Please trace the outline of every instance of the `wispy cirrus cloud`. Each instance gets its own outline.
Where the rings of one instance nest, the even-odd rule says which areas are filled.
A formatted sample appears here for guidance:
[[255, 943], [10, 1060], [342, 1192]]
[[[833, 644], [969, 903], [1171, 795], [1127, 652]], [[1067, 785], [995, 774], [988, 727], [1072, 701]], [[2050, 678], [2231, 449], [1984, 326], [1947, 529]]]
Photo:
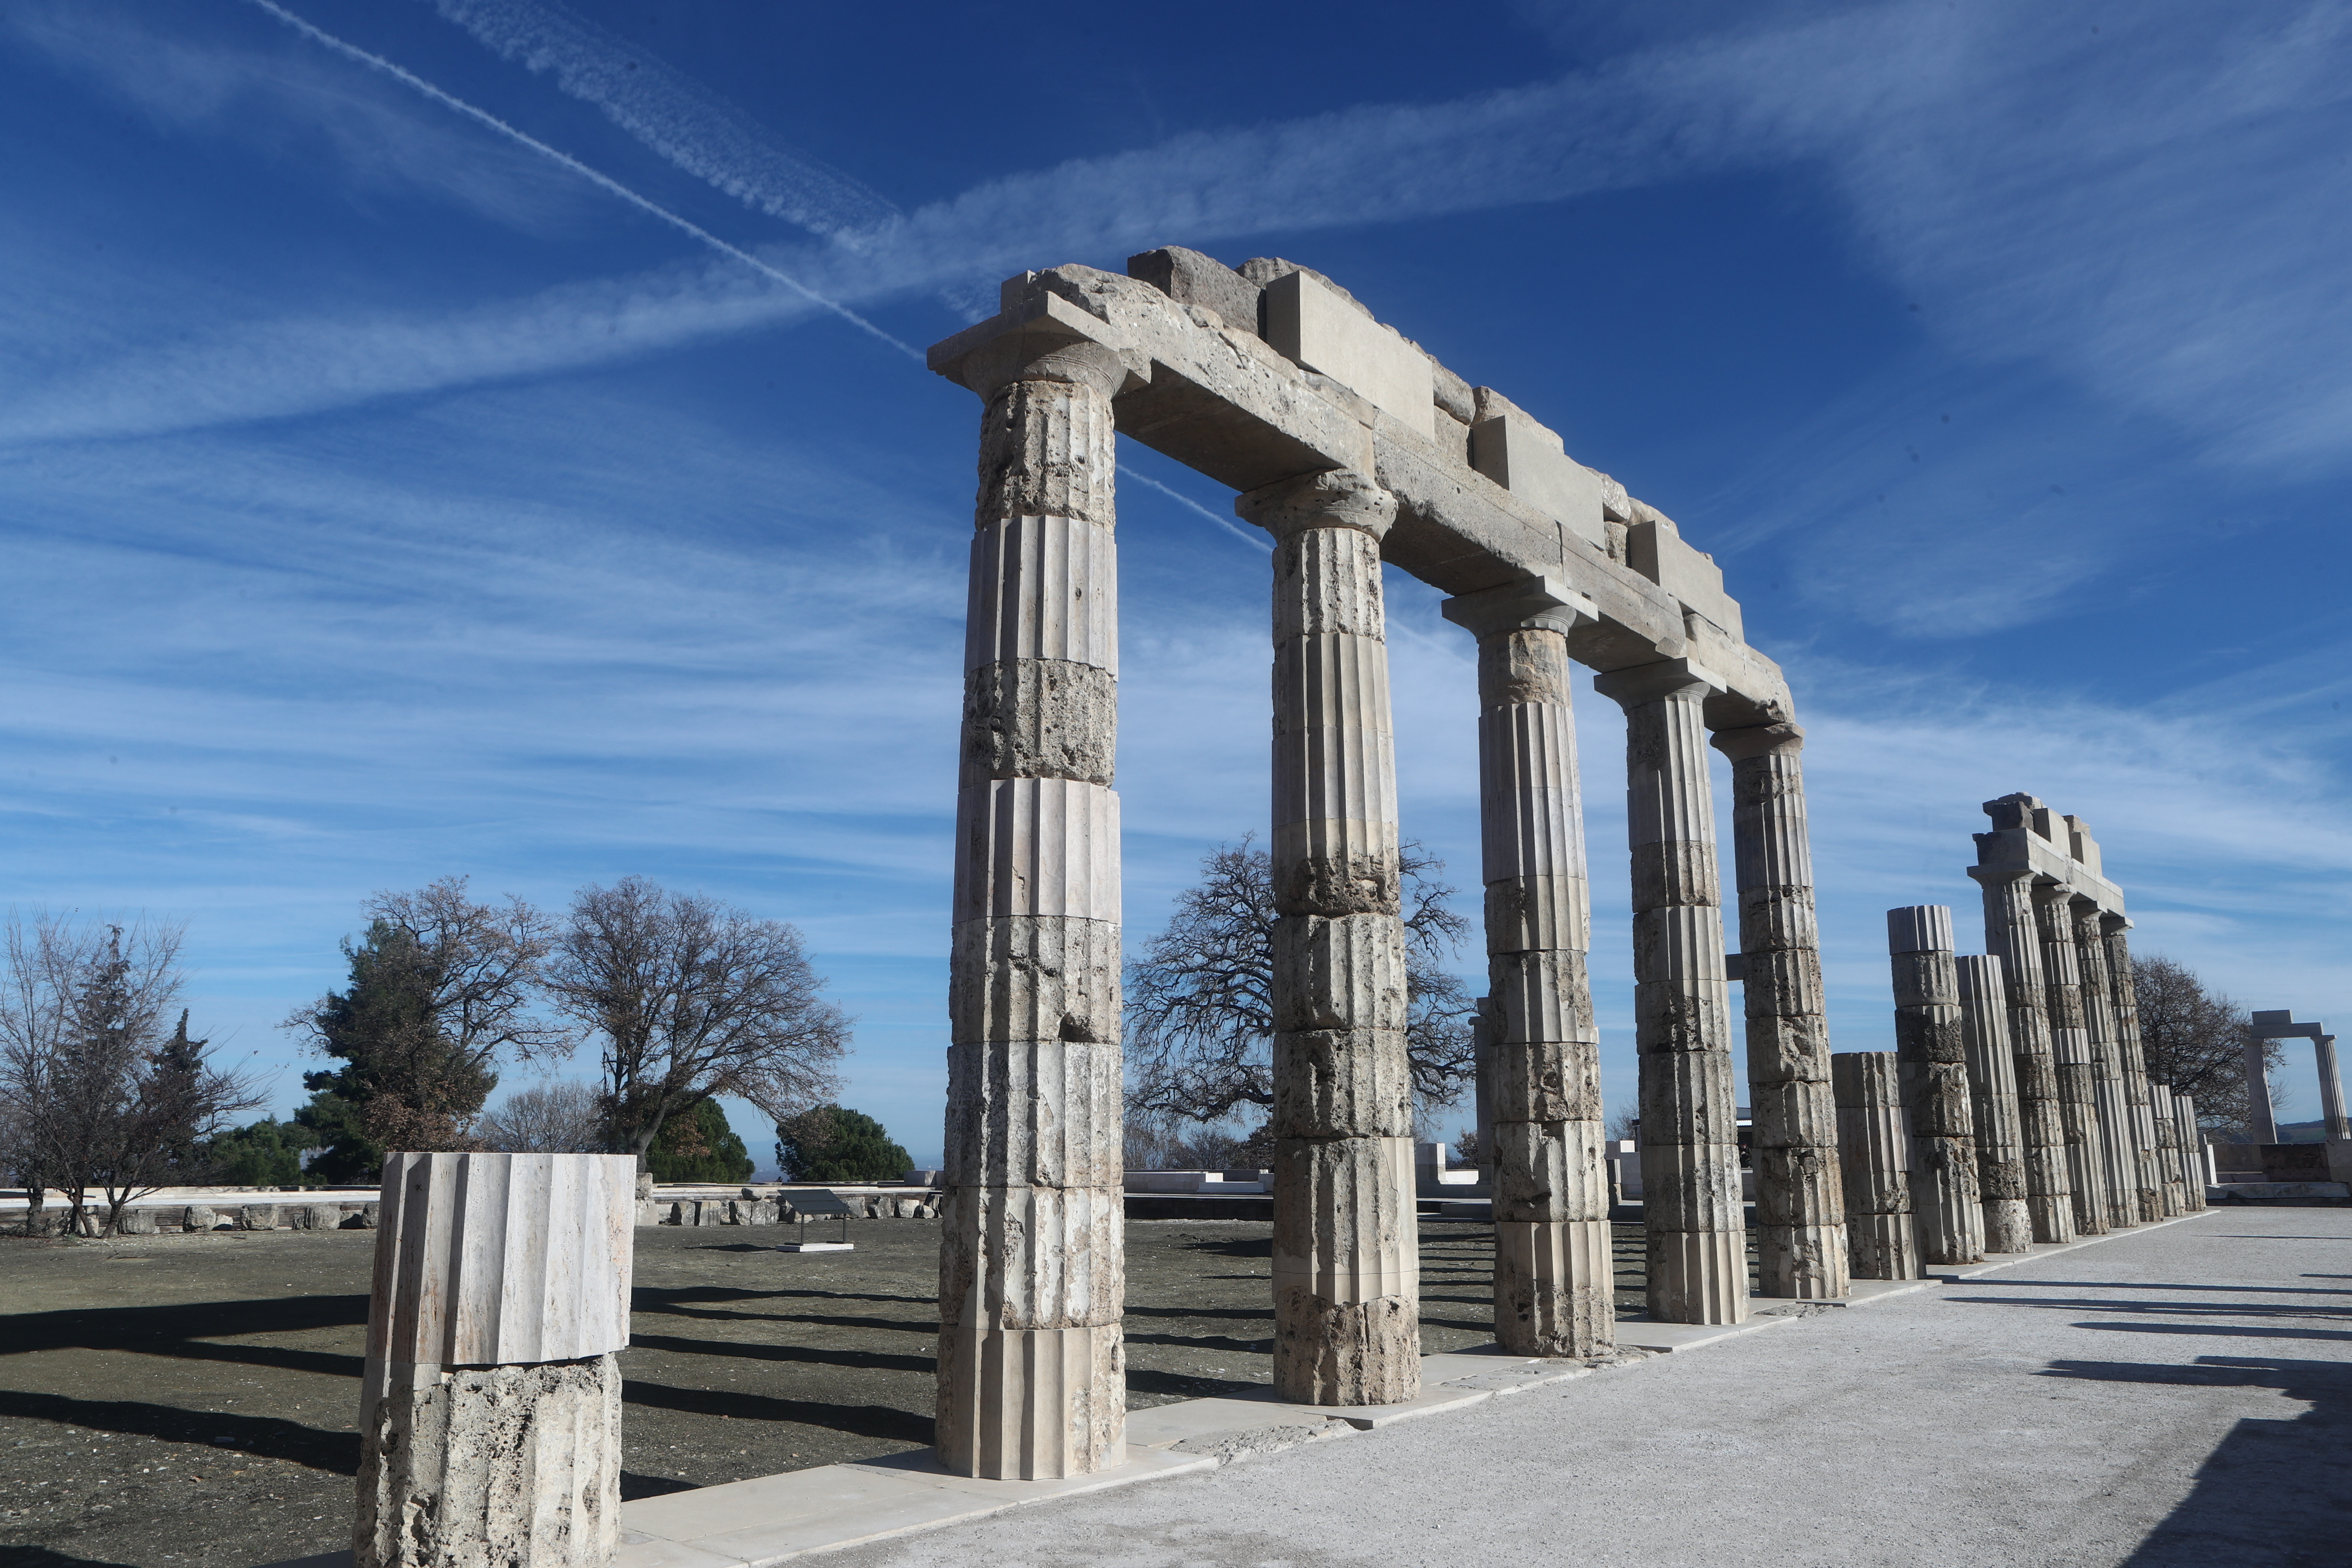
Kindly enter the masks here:
[[852, 177], [785, 145], [751, 116], [656, 58], [557, 5], [529, 0], [436, 0], [436, 10], [502, 58], [552, 79], [565, 93], [596, 106], [615, 124], [674, 164], [755, 210], [855, 247], [898, 215], [896, 205]]

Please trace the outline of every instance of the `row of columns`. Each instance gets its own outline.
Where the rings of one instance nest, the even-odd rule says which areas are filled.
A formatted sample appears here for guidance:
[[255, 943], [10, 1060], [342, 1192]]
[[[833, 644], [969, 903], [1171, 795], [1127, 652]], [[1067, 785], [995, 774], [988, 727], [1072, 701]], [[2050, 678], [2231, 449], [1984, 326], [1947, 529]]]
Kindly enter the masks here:
[[[942, 1461], [975, 1477], [1040, 1478], [1098, 1470], [1122, 1456], [1116, 598], [1113, 395], [1125, 372], [1107, 350], [1040, 333], [1011, 335], [965, 361], [964, 379], [984, 400], [959, 800], [939, 1410]], [[1368, 476], [1335, 471], [1290, 479], [1239, 498], [1237, 511], [1275, 535], [1273, 767], [1276, 1387], [1286, 1398], [1320, 1405], [1391, 1404], [1419, 1390], [1419, 1300], [1395, 784], [1381, 584], [1381, 544], [1396, 503]], [[1590, 923], [1568, 643], [1592, 606], [1539, 579], [1451, 600], [1446, 612], [1478, 637], [1481, 741], [1499, 1338], [1522, 1354], [1590, 1355], [1613, 1343], [1613, 1286], [1589, 962]], [[1746, 1316], [1748, 1288], [1727, 969], [1705, 708], [1724, 688], [1699, 666], [1675, 658], [1601, 675], [1595, 687], [1624, 707], [1650, 1314], [1666, 1321], [1729, 1323]], [[1764, 1290], [1819, 1300], [1846, 1292], [1847, 1243], [1799, 757], [1801, 731], [1770, 723], [1715, 735], [1730, 760]]]

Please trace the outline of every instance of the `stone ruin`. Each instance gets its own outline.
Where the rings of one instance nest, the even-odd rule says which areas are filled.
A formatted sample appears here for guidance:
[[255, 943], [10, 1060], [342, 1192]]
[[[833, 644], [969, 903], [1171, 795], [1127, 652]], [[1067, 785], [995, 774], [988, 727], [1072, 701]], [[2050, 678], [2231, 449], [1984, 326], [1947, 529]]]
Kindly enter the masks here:
[[1499, 1341], [1518, 1354], [1593, 1356], [1613, 1343], [1612, 1281], [1570, 665], [1582, 662], [1625, 710], [1649, 1313], [1673, 1323], [1736, 1323], [1748, 1311], [1728, 986], [1707, 752], [1729, 754], [1764, 1293], [1811, 1300], [1846, 1293], [1846, 1240], [1796, 726], [1781, 671], [1748, 644], [1719, 571], [1664, 514], [1566, 453], [1560, 437], [1495, 389], [1469, 385], [1317, 271], [1266, 258], [1235, 268], [1173, 247], [1133, 258], [1126, 277], [1071, 265], [1008, 279], [998, 314], [930, 349], [930, 367], [982, 399], [956, 851], [938, 1447], [948, 1467], [979, 1478], [1063, 1478], [1118, 1463], [1123, 1450], [1119, 813], [1114, 785], [1117, 662], [1116, 435], [1122, 432], [1237, 492], [1236, 512], [1273, 535], [1275, 994], [1274, 1384], [1281, 1398], [1319, 1406], [1393, 1404], [1419, 1392], [1418, 1278], [1396, 805], [1381, 577], [1383, 563], [1436, 586], [1478, 650]]
[[2098, 847], [2082, 818], [2053, 814], [2036, 798], [2021, 793], [1984, 804], [1994, 831], [1975, 836], [1987, 954], [1956, 956], [1951, 910], [1924, 905], [1888, 911], [1897, 1050], [1833, 1058], [1854, 1277], [1916, 1279], [1925, 1265], [1959, 1265], [2203, 1210], [2206, 1172], [2193, 1100], [2148, 1078], [2135, 998], [2122, 889], [2103, 874]]
[[[1237, 491], [1237, 513], [1273, 534], [1275, 984], [1274, 1372], [1281, 1400], [1331, 1408], [1401, 1403], [1420, 1392], [1419, 1292], [1396, 800], [1380, 573], [1391, 563], [1446, 593], [1444, 614], [1476, 639], [1489, 996], [1481, 1003], [1482, 1075], [1492, 1128], [1496, 1337], [1520, 1357], [1603, 1357], [1616, 1335], [1570, 662], [1624, 709], [1648, 1316], [1662, 1323], [1735, 1324], [1749, 1312], [1728, 983], [1743, 981], [1761, 1294], [1801, 1301], [1847, 1297], [1852, 1275], [1884, 1278], [2203, 1207], [2194, 1108], [2144, 1074], [2121, 903], [2086, 830], [2021, 795], [1990, 803], [1995, 831], [1978, 837], [1989, 954], [1956, 957], [1948, 909], [1891, 910], [1898, 1051], [1832, 1056], [1825, 1025], [1800, 756], [1802, 738], [1779, 668], [1749, 647], [1712, 560], [1498, 392], [1467, 384], [1318, 273], [1276, 259], [1234, 268], [1176, 247], [1133, 258], [1127, 278], [1072, 265], [1007, 280], [999, 313], [931, 349], [930, 366], [983, 399], [956, 843], [937, 1413], [939, 1462], [969, 1478], [1030, 1480], [1089, 1475], [1126, 1457], [1118, 805], [1113, 787], [1116, 709], [1115, 433], [1122, 431]], [[635, 1173], [625, 1156], [394, 1155], [386, 1167], [366, 1371], [357, 1563], [605, 1562], [618, 1524], [619, 1384], [612, 1353], [626, 1342]], [[1726, 954], [1706, 744], [1730, 756], [1739, 953]]]

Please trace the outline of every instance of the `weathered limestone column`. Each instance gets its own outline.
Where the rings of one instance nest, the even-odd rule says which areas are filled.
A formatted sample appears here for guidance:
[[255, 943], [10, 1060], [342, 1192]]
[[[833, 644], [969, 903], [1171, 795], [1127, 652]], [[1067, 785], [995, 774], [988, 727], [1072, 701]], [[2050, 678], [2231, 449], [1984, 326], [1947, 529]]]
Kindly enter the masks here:
[[2333, 1035], [2318, 1035], [2314, 1037], [2315, 1061], [2318, 1077], [2325, 1135], [2330, 1140], [2352, 1138], [2352, 1121], [2347, 1119], [2342, 1082]]
[[1277, 921], [1275, 932], [1275, 1191], [1272, 1275], [1276, 1299], [1275, 1389], [1286, 1400], [1329, 1406], [1397, 1403], [1420, 1392], [1416, 1199], [1412, 1152], [1394, 765], [1379, 544], [1394, 517], [1395, 500], [1362, 475], [1341, 471], [1303, 476], [1240, 497], [1235, 510], [1276, 535], [1272, 855]]
[[1898, 1062], [1911, 1141], [1915, 1229], [1923, 1263], [1961, 1264], [1983, 1260], [1984, 1233], [1967, 1059], [1948, 908], [1916, 905], [1887, 911]]
[[1648, 1310], [1658, 1321], [1738, 1323], [1748, 1316], [1744, 1221], [1713, 814], [1703, 705], [1717, 680], [1688, 661], [1678, 658], [1603, 674], [1595, 689], [1624, 707], [1627, 722], [1632, 901]]
[[2068, 903], [2072, 889], [2063, 885], [2035, 884], [2032, 893], [2041, 946], [2054, 1064], [2067, 1146], [2068, 1170], [2075, 1230], [2080, 1235], [2105, 1235], [2110, 1227], [2102, 1139], [2097, 1112], [2096, 1071], [2084, 1019], [2083, 990]]
[[2001, 959], [2008, 996], [2008, 1024], [2016, 1076], [2027, 1205], [2036, 1243], [2065, 1243], [2075, 1239], [2064, 1124], [2055, 1068], [2031, 872], [1971, 868], [1969, 874], [1981, 884], [1985, 915], [1985, 944], [1989, 953]]
[[2187, 1173], [2179, 1142], [2177, 1117], [2169, 1087], [2151, 1082], [2147, 1089], [2154, 1133], [2157, 1141], [2163, 1214], [2167, 1218], [2189, 1213], [2186, 1204]]
[[621, 1454], [621, 1378], [613, 1352], [627, 1344], [634, 1237], [635, 1160], [627, 1155], [391, 1153], [385, 1160], [362, 1394], [362, 1450], [352, 1552], [357, 1568], [602, 1568], [618, 1546]]
[[1847, 1295], [1846, 1230], [1801, 766], [1802, 730], [1786, 723], [1715, 731], [1712, 742], [1733, 761], [1733, 842], [1738, 889], [1759, 1243], [1759, 1293], [1818, 1300]]
[[2267, 1076], [2266, 1039], [2250, 1037], [2243, 1047], [2242, 1058], [2249, 1109], [2248, 1141], [2258, 1145], [2279, 1142], [2279, 1138]]
[[2198, 1121], [2193, 1098], [2175, 1093], [2172, 1101], [2177, 1122], [2177, 1131], [2187, 1184], [2185, 1194], [2187, 1212], [2203, 1212], [2208, 1206], [2207, 1192], [2209, 1173], [2204, 1142]]
[[1895, 1053], [1836, 1053], [1831, 1060], [1840, 1145], [1843, 1194], [1853, 1278], [1898, 1280], [1922, 1278], [1912, 1206], [1911, 1151]]
[[1956, 961], [1978, 1161], [1978, 1175], [1987, 1253], [2024, 1252], [2032, 1241], [2032, 1217], [2026, 1199], [2025, 1170], [2014, 1064], [2007, 1021], [2009, 992], [2003, 962], [1999, 956], [1967, 955]]
[[982, 1479], [1054, 1479], [1090, 1473], [1124, 1460], [1124, 1421], [1118, 807], [1112, 787], [1116, 731], [1115, 449], [1110, 399], [1122, 373], [1097, 345], [1019, 341], [965, 375], [985, 402], [971, 574], [950, 1001], [951, 1018], [940, 1274], [937, 1445], [946, 1468]]
[[2095, 1068], [2096, 1112], [2102, 1139], [2104, 1181], [2110, 1228], [2129, 1228], [2140, 1221], [2140, 1174], [2122, 1068], [2120, 1046], [2098, 906], [2093, 900], [2078, 897], [2070, 903], [2083, 993], [2085, 1026]]
[[2138, 1219], [2148, 1222], [2164, 1216], [2164, 1173], [2137, 1008], [2137, 995], [2127, 935], [2131, 922], [2124, 916], [2103, 912], [2099, 921], [2111, 1006], [2115, 1021], [2116, 1053], [2122, 1078], [2137, 1178]]
[[1478, 637], [1483, 868], [1492, 1012], [1487, 1036], [1493, 1065], [1495, 1271], [1493, 1284], [1496, 1339], [1507, 1352], [1526, 1356], [1586, 1357], [1614, 1345], [1613, 1270], [1596, 1031], [1589, 986], [1590, 910], [1566, 636], [1590, 604], [1538, 577], [1447, 601], [1444, 614]]

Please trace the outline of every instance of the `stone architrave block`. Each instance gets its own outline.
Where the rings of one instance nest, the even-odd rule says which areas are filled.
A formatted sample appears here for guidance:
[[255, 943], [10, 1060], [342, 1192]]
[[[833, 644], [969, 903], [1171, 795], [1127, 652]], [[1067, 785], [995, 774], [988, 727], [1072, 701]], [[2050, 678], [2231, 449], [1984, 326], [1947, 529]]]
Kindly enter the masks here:
[[1736, 640], [1744, 638], [1740, 606], [1724, 591], [1722, 572], [1711, 556], [1684, 542], [1675, 525], [1669, 519], [1644, 508], [1645, 516], [1631, 524], [1627, 537], [1628, 564], [1675, 597], [1684, 607], [1708, 619]]
[[158, 1233], [159, 1226], [156, 1211], [149, 1208], [128, 1207], [123, 1210], [119, 1233], [126, 1235], [150, 1235]]
[[1265, 342], [1290, 360], [1348, 388], [1425, 440], [1434, 440], [1434, 379], [1429, 356], [1391, 328], [1370, 318], [1358, 305], [1312, 274], [1303, 270], [1287, 273], [1266, 283], [1262, 295]]
[[1200, 252], [1181, 247], [1168, 247], [1128, 258], [1127, 275], [1152, 285], [1176, 301], [1207, 310], [1232, 330], [1257, 336], [1260, 330], [1260, 287], [1234, 269]]
[[1606, 555], [1609, 539], [1603, 516], [1601, 477], [1566, 455], [1561, 436], [1538, 422], [1493, 390], [1476, 389], [1478, 416], [1470, 428], [1471, 467], [1559, 522]]

